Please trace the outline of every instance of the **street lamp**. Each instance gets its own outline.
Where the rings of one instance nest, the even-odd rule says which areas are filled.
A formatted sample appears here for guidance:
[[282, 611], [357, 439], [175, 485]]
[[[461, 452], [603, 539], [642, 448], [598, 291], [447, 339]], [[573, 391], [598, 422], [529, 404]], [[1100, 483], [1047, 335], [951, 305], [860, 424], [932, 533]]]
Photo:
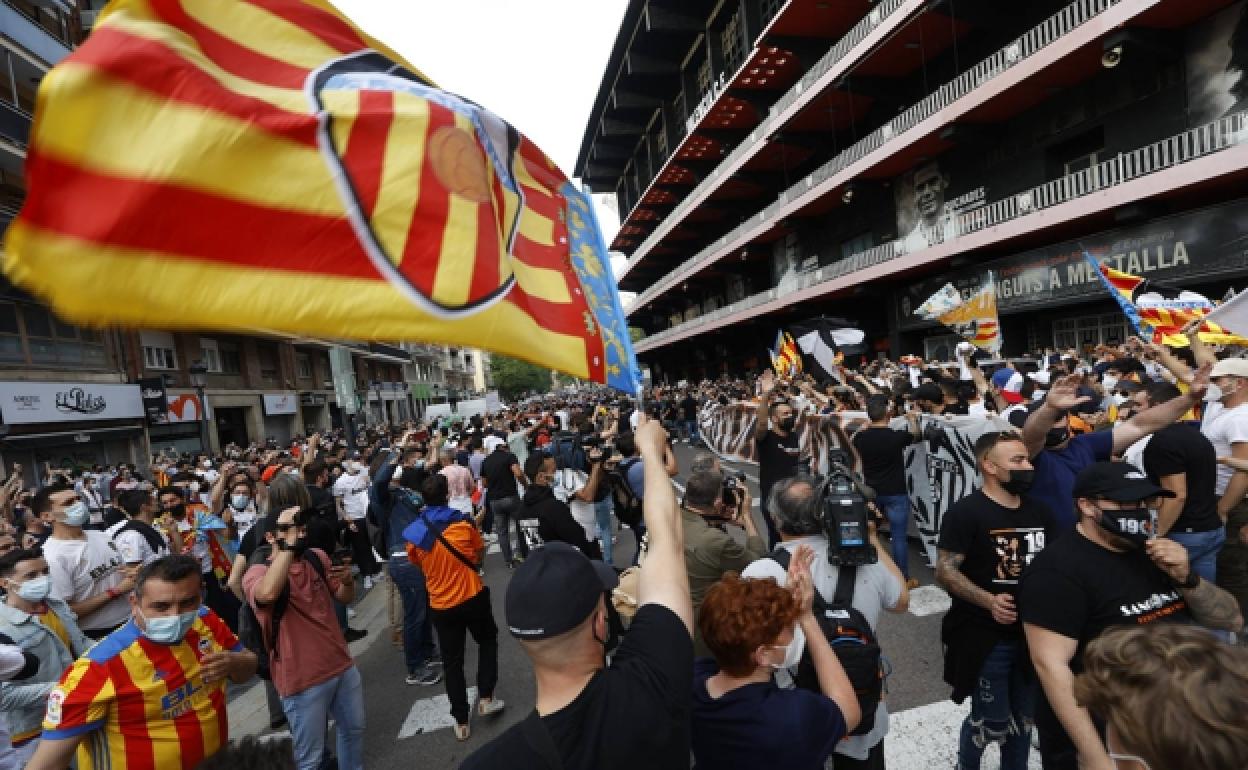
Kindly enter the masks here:
[[205, 391], [208, 370], [202, 360], [196, 360], [188, 368], [191, 384], [196, 390], [200, 406], [200, 434], [202, 451], [210, 454], [209, 437], [207, 422], [207, 409]]

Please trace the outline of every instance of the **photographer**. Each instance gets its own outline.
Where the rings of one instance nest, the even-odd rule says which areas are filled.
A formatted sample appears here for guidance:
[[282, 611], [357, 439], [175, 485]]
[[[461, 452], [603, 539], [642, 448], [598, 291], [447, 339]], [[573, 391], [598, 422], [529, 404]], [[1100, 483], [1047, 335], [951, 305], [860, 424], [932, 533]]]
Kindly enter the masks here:
[[557, 469], [552, 486], [556, 497], [569, 506], [573, 517], [585, 530], [586, 538], [591, 541], [598, 539], [597, 499], [601, 496], [608, 508], [607, 526], [600, 544], [605, 562], [611, 563], [612, 532], [609, 523], [609, 490], [603, 479], [603, 465], [605, 454], [600, 444], [594, 445], [591, 437], [589, 449], [585, 449], [584, 438], [570, 451], [566, 445], [566, 438], [560, 437], [556, 442], [553, 454]]
[[349, 605], [356, 592], [350, 566], [333, 566], [325, 552], [307, 545], [308, 510], [290, 506], [277, 515], [275, 522], [265, 518], [263, 535], [270, 550], [244, 574], [243, 588], [268, 641], [274, 637], [272, 618], [275, 603], [285, 595], [286, 603], [270, 659], [272, 681], [279, 694], [294, 740], [297, 765], [302, 770], [321, 767], [329, 715], [336, 722], [338, 767], [344, 770], [362, 769], [365, 720], [362, 681], [335, 617], [333, 600]]
[[[811, 476], [801, 475], [777, 481], [770, 494], [769, 507], [782, 541], [780, 547], [793, 555], [802, 544], [810, 546], [816, 554], [811, 567], [814, 587], [825, 603], [830, 605], [835, 595], [842, 569], [830, 564], [828, 553], [832, 546], [825, 525], [822, 500], [818, 495], [818, 481]], [[854, 588], [850, 605], [860, 612], [872, 629], [877, 629], [880, 610], [903, 614], [908, 608], [909, 594], [900, 572], [880, 542], [873, 522], [869, 527], [869, 543], [878, 554], [878, 562], [854, 569]], [[884, 768], [883, 738], [887, 730], [887, 711], [884, 701], [880, 700], [873, 714], [864, 711], [862, 721], [874, 725], [866, 734], [852, 736], [837, 744], [830, 768]], [[772, 557], [765, 557], [751, 564], [740, 574], [744, 578], [773, 578], [781, 587], [787, 584], [788, 571]], [[805, 636], [799, 627], [784, 656], [785, 663], [801, 660], [805, 647]], [[796, 662], [785, 667], [796, 669]]]
[[[729, 571], [739, 571], [766, 554], [767, 550], [751, 515], [752, 499], [745, 485], [724, 475], [721, 471], [704, 471], [691, 476], [686, 486], [685, 497], [681, 510], [685, 561], [695, 618], [707, 591]], [[711, 652], [696, 631], [694, 641], [696, 657], [710, 656]], [[728, 524], [744, 529], [746, 536], [745, 545], [740, 544], [725, 528]]]

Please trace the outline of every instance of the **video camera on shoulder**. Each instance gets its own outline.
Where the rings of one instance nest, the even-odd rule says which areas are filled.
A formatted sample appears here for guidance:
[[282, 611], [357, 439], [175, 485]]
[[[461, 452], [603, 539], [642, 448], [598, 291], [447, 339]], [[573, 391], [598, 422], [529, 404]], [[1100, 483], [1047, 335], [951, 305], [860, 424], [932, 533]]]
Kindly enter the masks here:
[[828, 562], [835, 566], [864, 566], [878, 562], [878, 553], [869, 538], [869, 523], [871, 515], [867, 502], [875, 496], [856, 476], [850, 466], [851, 458], [843, 449], [829, 450], [828, 464], [829, 471], [822, 484], [822, 524], [829, 543]]

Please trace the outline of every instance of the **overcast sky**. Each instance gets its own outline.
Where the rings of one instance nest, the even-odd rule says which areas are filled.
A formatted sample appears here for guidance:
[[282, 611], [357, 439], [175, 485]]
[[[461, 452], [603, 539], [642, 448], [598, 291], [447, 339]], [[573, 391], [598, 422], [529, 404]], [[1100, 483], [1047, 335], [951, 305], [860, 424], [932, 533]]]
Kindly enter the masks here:
[[[588, 117], [628, 0], [453, 0], [449, 2], [398, 2], [394, 0], [332, 0], [342, 11], [367, 32], [390, 46], [443, 88], [472, 99], [502, 117], [535, 142], [570, 176], [573, 172]], [[605, 207], [595, 195], [596, 208], [608, 245], [620, 225], [613, 204]]]

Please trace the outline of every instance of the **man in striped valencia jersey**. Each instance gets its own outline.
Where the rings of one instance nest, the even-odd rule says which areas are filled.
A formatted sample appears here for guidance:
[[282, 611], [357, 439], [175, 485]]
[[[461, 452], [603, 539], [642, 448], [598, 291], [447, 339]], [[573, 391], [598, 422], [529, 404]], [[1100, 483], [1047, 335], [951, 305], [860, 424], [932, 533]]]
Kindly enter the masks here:
[[225, 678], [242, 683], [254, 674], [257, 662], [216, 614], [201, 604], [200, 562], [195, 557], [180, 554], [162, 557], [141, 569], [131, 598], [132, 618], [75, 662], [49, 696], [43, 738], [27, 768], [57, 770], [67, 767], [76, 748], [78, 770], [113, 768], [122, 770], [194, 768], [228, 741]]

